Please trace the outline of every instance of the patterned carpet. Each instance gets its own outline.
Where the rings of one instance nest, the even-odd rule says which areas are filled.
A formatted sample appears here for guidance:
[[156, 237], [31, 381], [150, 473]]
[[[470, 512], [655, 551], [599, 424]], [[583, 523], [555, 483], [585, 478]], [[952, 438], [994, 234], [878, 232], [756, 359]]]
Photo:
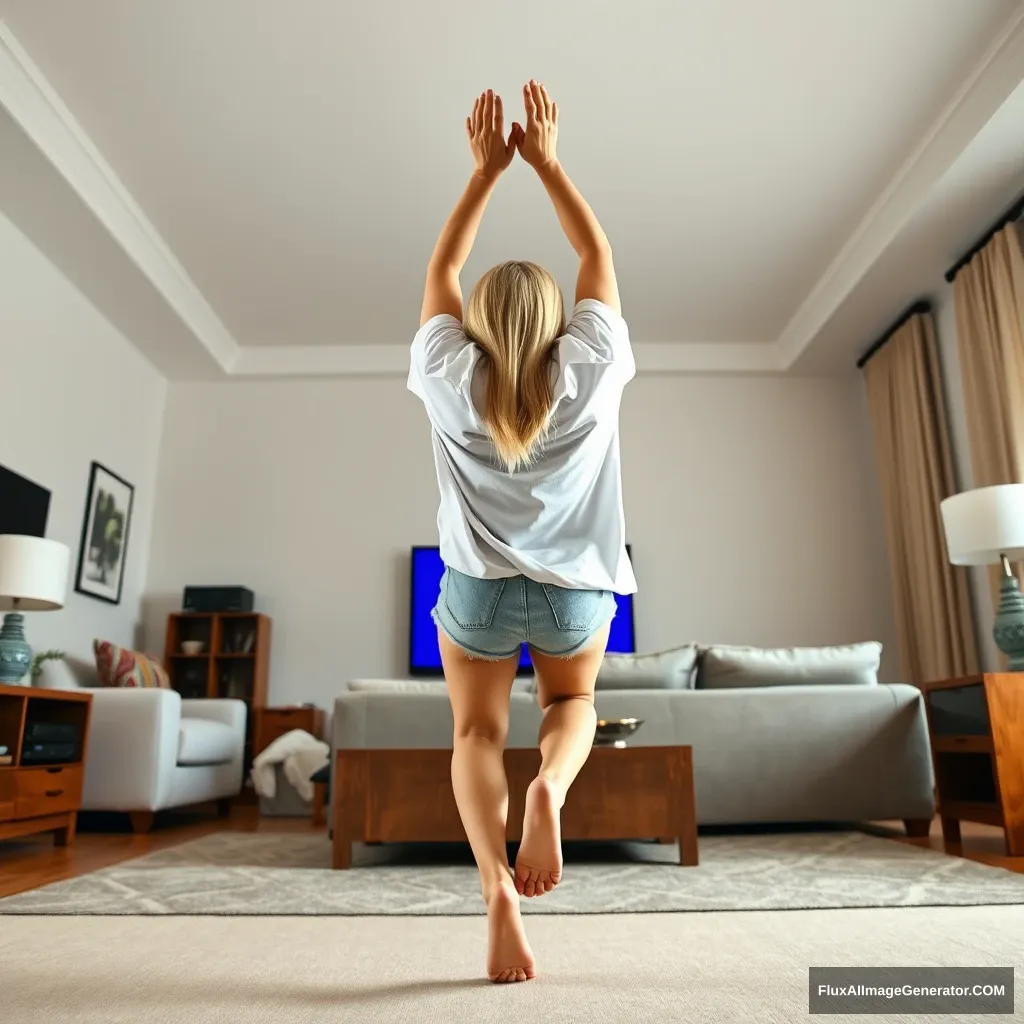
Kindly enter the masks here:
[[[856, 832], [711, 835], [701, 839], [701, 865], [693, 869], [678, 866], [676, 847], [642, 843], [571, 846], [567, 851], [565, 878], [557, 890], [541, 899], [524, 901], [524, 912], [544, 914], [588, 914], [1024, 904], [1024, 875]], [[331, 871], [329, 842], [324, 835], [221, 832], [64, 882], [0, 900], [0, 914], [93, 915], [465, 916], [482, 914], [476, 873], [464, 847], [357, 846], [351, 871]]]

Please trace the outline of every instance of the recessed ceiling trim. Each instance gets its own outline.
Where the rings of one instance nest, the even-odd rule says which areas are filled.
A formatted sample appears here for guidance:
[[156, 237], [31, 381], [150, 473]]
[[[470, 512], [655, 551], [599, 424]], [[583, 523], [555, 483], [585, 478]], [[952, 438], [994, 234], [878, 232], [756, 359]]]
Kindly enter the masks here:
[[[105, 159], [6, 25], [0, 19], [0, 103], [159, 292], [225, 377], [261, 378], [311, 376], [397, 375], [406, 372], [408, 347], [368, 344], [329, 346], [303, 345], [243, 346], [238, 343]], [[1024, 3], [1015, 12], [975, 70], [873, 206], [791, 318], [778, 339], [771, 343], [638, 343], [634, 345], [639, 373], [782, 373], [788, 371], [925, 200], [928, 193], [1024, 77]]]
[[[408, 345], [359, 344], [339, 346], [244, 346], [229, 375], [239, 378], [320, 377], [341, 376], [405, 376], [409, 371], [409, 349]], [[638, 374], [663, 373], [692, 373], [759, 374], [780, 372], [775, 345], [768, 343], [637, 343], [633, 345]]]
[[6, 25], [0, 19], [0, 104], [4, 107], [171, 306], [224, 372], [230, 372], [241, 348], [113, 170]]
[[926, 196], [1024, 79], [1024, 4], [1020, 5], [963, 85], [875, 203], [775, 341], [782, 369], [789, 369], [919, 209]]

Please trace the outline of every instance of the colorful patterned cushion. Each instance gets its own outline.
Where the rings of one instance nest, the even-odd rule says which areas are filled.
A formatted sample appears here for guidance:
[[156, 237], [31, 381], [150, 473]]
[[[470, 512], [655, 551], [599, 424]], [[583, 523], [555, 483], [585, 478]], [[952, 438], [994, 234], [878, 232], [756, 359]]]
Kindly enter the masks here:
[[94, 643], [94, 652], [99, 680], [102, 686], [128, 688], [171, 688], [170, 680], [167, 673], [157, 661], [145, 654], [120, 647], [110, 642], [97, 639]]

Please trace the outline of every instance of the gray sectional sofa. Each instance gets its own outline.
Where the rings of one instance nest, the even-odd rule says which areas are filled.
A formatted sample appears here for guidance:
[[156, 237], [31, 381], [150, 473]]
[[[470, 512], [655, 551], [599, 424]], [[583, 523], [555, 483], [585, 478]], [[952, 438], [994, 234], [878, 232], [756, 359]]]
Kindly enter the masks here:
[[[594, 697], [599, 718], [641, 718], [645, 722], [630, 742], [637, 745], [687, 744], [693, 747], [698, 824], [705, 825], [848, 822], [900, 819], [920, 824], [934, 817], [933, 774], [921, 692], [911, 685], [878, 683], [881, 644], [867, 643], [838, 647], [771, 650], [689, 644], [674, 650], [638, 656], [606, 655]], [[353, 680], [336, 700], [332, 726], [333, 748], [450, 748], [453, 724], [443, 681]], [[535, 747], [541, 716], [532, 679], [517, 680], [511, 697], [509, 747]]]

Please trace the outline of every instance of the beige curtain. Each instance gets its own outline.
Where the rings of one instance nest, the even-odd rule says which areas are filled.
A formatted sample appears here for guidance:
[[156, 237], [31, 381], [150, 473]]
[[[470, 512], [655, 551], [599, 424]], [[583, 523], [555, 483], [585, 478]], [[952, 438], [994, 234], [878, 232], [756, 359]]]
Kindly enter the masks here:
[[[1018, 225], [1011, 223], [996, 235], [958, 274], [953, 282], [959, 354], [975, 487], [1024, 482], [1024, 259]], [[995, 608], [998, 604], [998, 592], [1001, 569], [994, 566], [990, 574]], [[1021, 565], [1016, 566], [1016, 575], [1021, 578]]]
[[903, 674], [907, 681], [920, 683], [977, 672], [977, 646], [966, 573], [948, 563], [939, 503], [956, 490], [933, 322], [930, 313], [913, 315], [865, 365], [864, 372], [882, 493], [891, 578]]

